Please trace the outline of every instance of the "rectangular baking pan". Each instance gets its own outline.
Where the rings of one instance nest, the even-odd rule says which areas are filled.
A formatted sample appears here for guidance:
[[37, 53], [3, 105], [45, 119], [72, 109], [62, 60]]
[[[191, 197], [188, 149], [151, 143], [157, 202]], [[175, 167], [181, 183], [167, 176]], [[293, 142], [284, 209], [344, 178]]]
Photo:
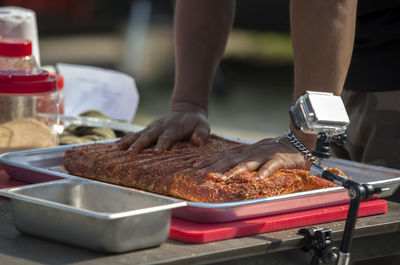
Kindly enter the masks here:
[[[173, 209], [173, 215], [177, 217], [200, 222], [223, 222], [284, 213], [328, 206], [341, 204], [349, 202], [347, 190], [342, 187], [330, 188], [301, 192], [284, 195], [258, 199], [227, 203], [213, 204], [206, 203], [188, 202], [188, 207]], [[383, 198], [390, 196], [399, 188], [400, 182], [400, 170], [381, 167], [340, 159], [333, 159], [323, 160], [323, 165], [334, 168], [338, 168], [354, 180], [360, 183], [369, 183], [374, 185], [374, 187], [389, 188], [376, 197]]]
[[69, 244], [101, 252], [116, 253], [157, 246], [166, 240], [169, 234], [172, 208], [186, 206], [185, 202], [171, 198], [122, 188], [114, 185], [82, 179], [69, 179], [0, 190], [1, 195], [11, 198], [15, 225], [18, 230], [23, 233]]
[[[77, 178], [69, 174], [63, 169], [62, 164], [65, 151], [75, 146], [84, 145], [88, 143], [68, 145], [46, 148], [21, 151], [6, 153], [0, 155], [0, 164], [6, 171], [9, 176], [13, 179], [29, 183], [38, 183], [60, 179], [71, 178]], [[114, 138], [113, 140], [100, 141], [96, 143], [101, 143], [115, 142]]]
[[[346, 189], [340, 187], [331, 188], [295, 193], [284, 195], [258, 199], [225, 203], [205, 203], [187, 202], [188, 206], [173, 210], [173, 216], [189, 220], [200, 222], [225, 222], [283, 213], [345, 203], [349, 201]], [[0, 156], [0, 163], [12, 178], [30, 183], [34, 183], [62, 178], [79, 178], [63, 171], [62, 163], [64, 152], [73, 146], [69, 145], [49, 148], [8, 153], [4, 154]], [[400, 170], [397, 170], [369, 165], [340, 159], [331, 159], [323, 161], [323, 164], [330, 167], [336, 167], [355, 180], [361, 183], [371, 183], [377, 186], [391, 188], [383, 193], [378, 197], [384, 197], [392, 195], [399, 185], [400, 181]], [[110, 140], [104, 142], [111, 142], [116, 140]]]

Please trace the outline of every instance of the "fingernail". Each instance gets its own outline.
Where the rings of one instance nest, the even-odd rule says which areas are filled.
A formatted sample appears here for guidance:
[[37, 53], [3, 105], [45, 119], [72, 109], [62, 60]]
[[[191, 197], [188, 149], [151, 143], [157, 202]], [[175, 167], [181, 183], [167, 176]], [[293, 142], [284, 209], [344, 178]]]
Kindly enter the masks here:
[[208, 171], [204, 169], [202, 169], [198, 171], [201, 175], [206, 175], [204, 174], [208, 173]]
[[139, 153], [137, 149], [138, 148], [133, 148], [131, 147], [127, 150], [130, 152], [134, 154], [138, 154]]
[[194, 136], [192, 136], [191, 141], [192, 144], [196, 146], [199, 146], [200, 144], [198, 138]]

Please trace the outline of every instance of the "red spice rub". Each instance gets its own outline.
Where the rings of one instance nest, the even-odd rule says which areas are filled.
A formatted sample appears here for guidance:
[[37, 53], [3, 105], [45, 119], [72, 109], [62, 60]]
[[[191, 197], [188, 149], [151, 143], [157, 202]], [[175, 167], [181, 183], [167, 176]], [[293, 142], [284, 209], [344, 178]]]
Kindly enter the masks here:
[[154, 154], [152, 148], [145, 149], [141, 154], [132, 154], [131, 152], [118, 150], [118, 143], [93, 144], [75, 147], [65, 152], [64, 166], [70, 174], [115, 184], [144, 190], [160, 194], [167, 195], [192, 201], [210, 203], [216, 203], [245, 200], [266, 197], [336, 186], [330, 182], [310, 175], [308, 171], [299, 169], [285, 169], [274, 172], [267, 179], [257, 179], [251, 178], [256, 172], [243, 172], [224, 181], [221, 174], [227, 170], [222, 169], [218, 172], [212, 172], [202, 175], [192, 168], [193, 164], [219, 152], [236, 147], [242, 144], [211, 135], [209, 143], [201, 147], [195, 147], [188, 142], [178, 142], [167, 151], [160, 154]]

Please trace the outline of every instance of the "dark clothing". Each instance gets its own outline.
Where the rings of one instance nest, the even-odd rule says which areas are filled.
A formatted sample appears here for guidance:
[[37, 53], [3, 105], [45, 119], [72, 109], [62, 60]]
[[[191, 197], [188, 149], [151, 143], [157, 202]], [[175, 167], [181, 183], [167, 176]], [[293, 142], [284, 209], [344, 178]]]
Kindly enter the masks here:
[[366, 91], [378, 91], [399, 90], [400, 62], [400, 0], [358, 0], [355, 42], [353, 54], [348, 74], [344, 88], [349, 90]]
[[350, 119], [350, 125], [347, 131], [348, 137], [347, 143], [342, 148], [334, 147], [335, 154], [339, 157], [365, 163], [400, 169], [400, 157], [399, 153], [400, 147], [400, 0], [359, 0], [357, 10], [356, 34], [353, 54], [342, 97]]
[[369, 92], [345, 90], [342, 95], [350, 120], [350, 125], [347, 131], [348, 137], [345, 147], [346, 152], [338, 153], [335, 149], [337, 156], [359, 162], [400, 169], [400, 157], [399, 153], [400, 147], [400, 106], [399, 102], [400, 96], [400, 90], [394, 91]]

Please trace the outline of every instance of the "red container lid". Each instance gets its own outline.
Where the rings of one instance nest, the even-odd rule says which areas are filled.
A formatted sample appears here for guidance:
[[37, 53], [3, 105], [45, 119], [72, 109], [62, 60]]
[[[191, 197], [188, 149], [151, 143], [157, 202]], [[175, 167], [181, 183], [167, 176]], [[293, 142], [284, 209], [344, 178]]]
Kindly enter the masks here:
[[0, 56], [13, 57], [18, 57], [31, 56], [32, 54], [32, 43], [30, 40], [14, 38], [2, 38], [4, 39], [0, 39]]
[[58, 90], [62, 90], [64, 86], [64, 79], [62, 75], [58, 74], [50, 74], [50, 76], [53, 76], [57, 78], [57, 84]]
[[36, 69], [32, 70], [30, 69], [28, 70], [6, 70], [0, 71], [0, 93], [17, 94], [30, 94], [52, 92], [57, 90], [57, 80], [55, 76], [50, 76], [48, 72], [40, 69]]

